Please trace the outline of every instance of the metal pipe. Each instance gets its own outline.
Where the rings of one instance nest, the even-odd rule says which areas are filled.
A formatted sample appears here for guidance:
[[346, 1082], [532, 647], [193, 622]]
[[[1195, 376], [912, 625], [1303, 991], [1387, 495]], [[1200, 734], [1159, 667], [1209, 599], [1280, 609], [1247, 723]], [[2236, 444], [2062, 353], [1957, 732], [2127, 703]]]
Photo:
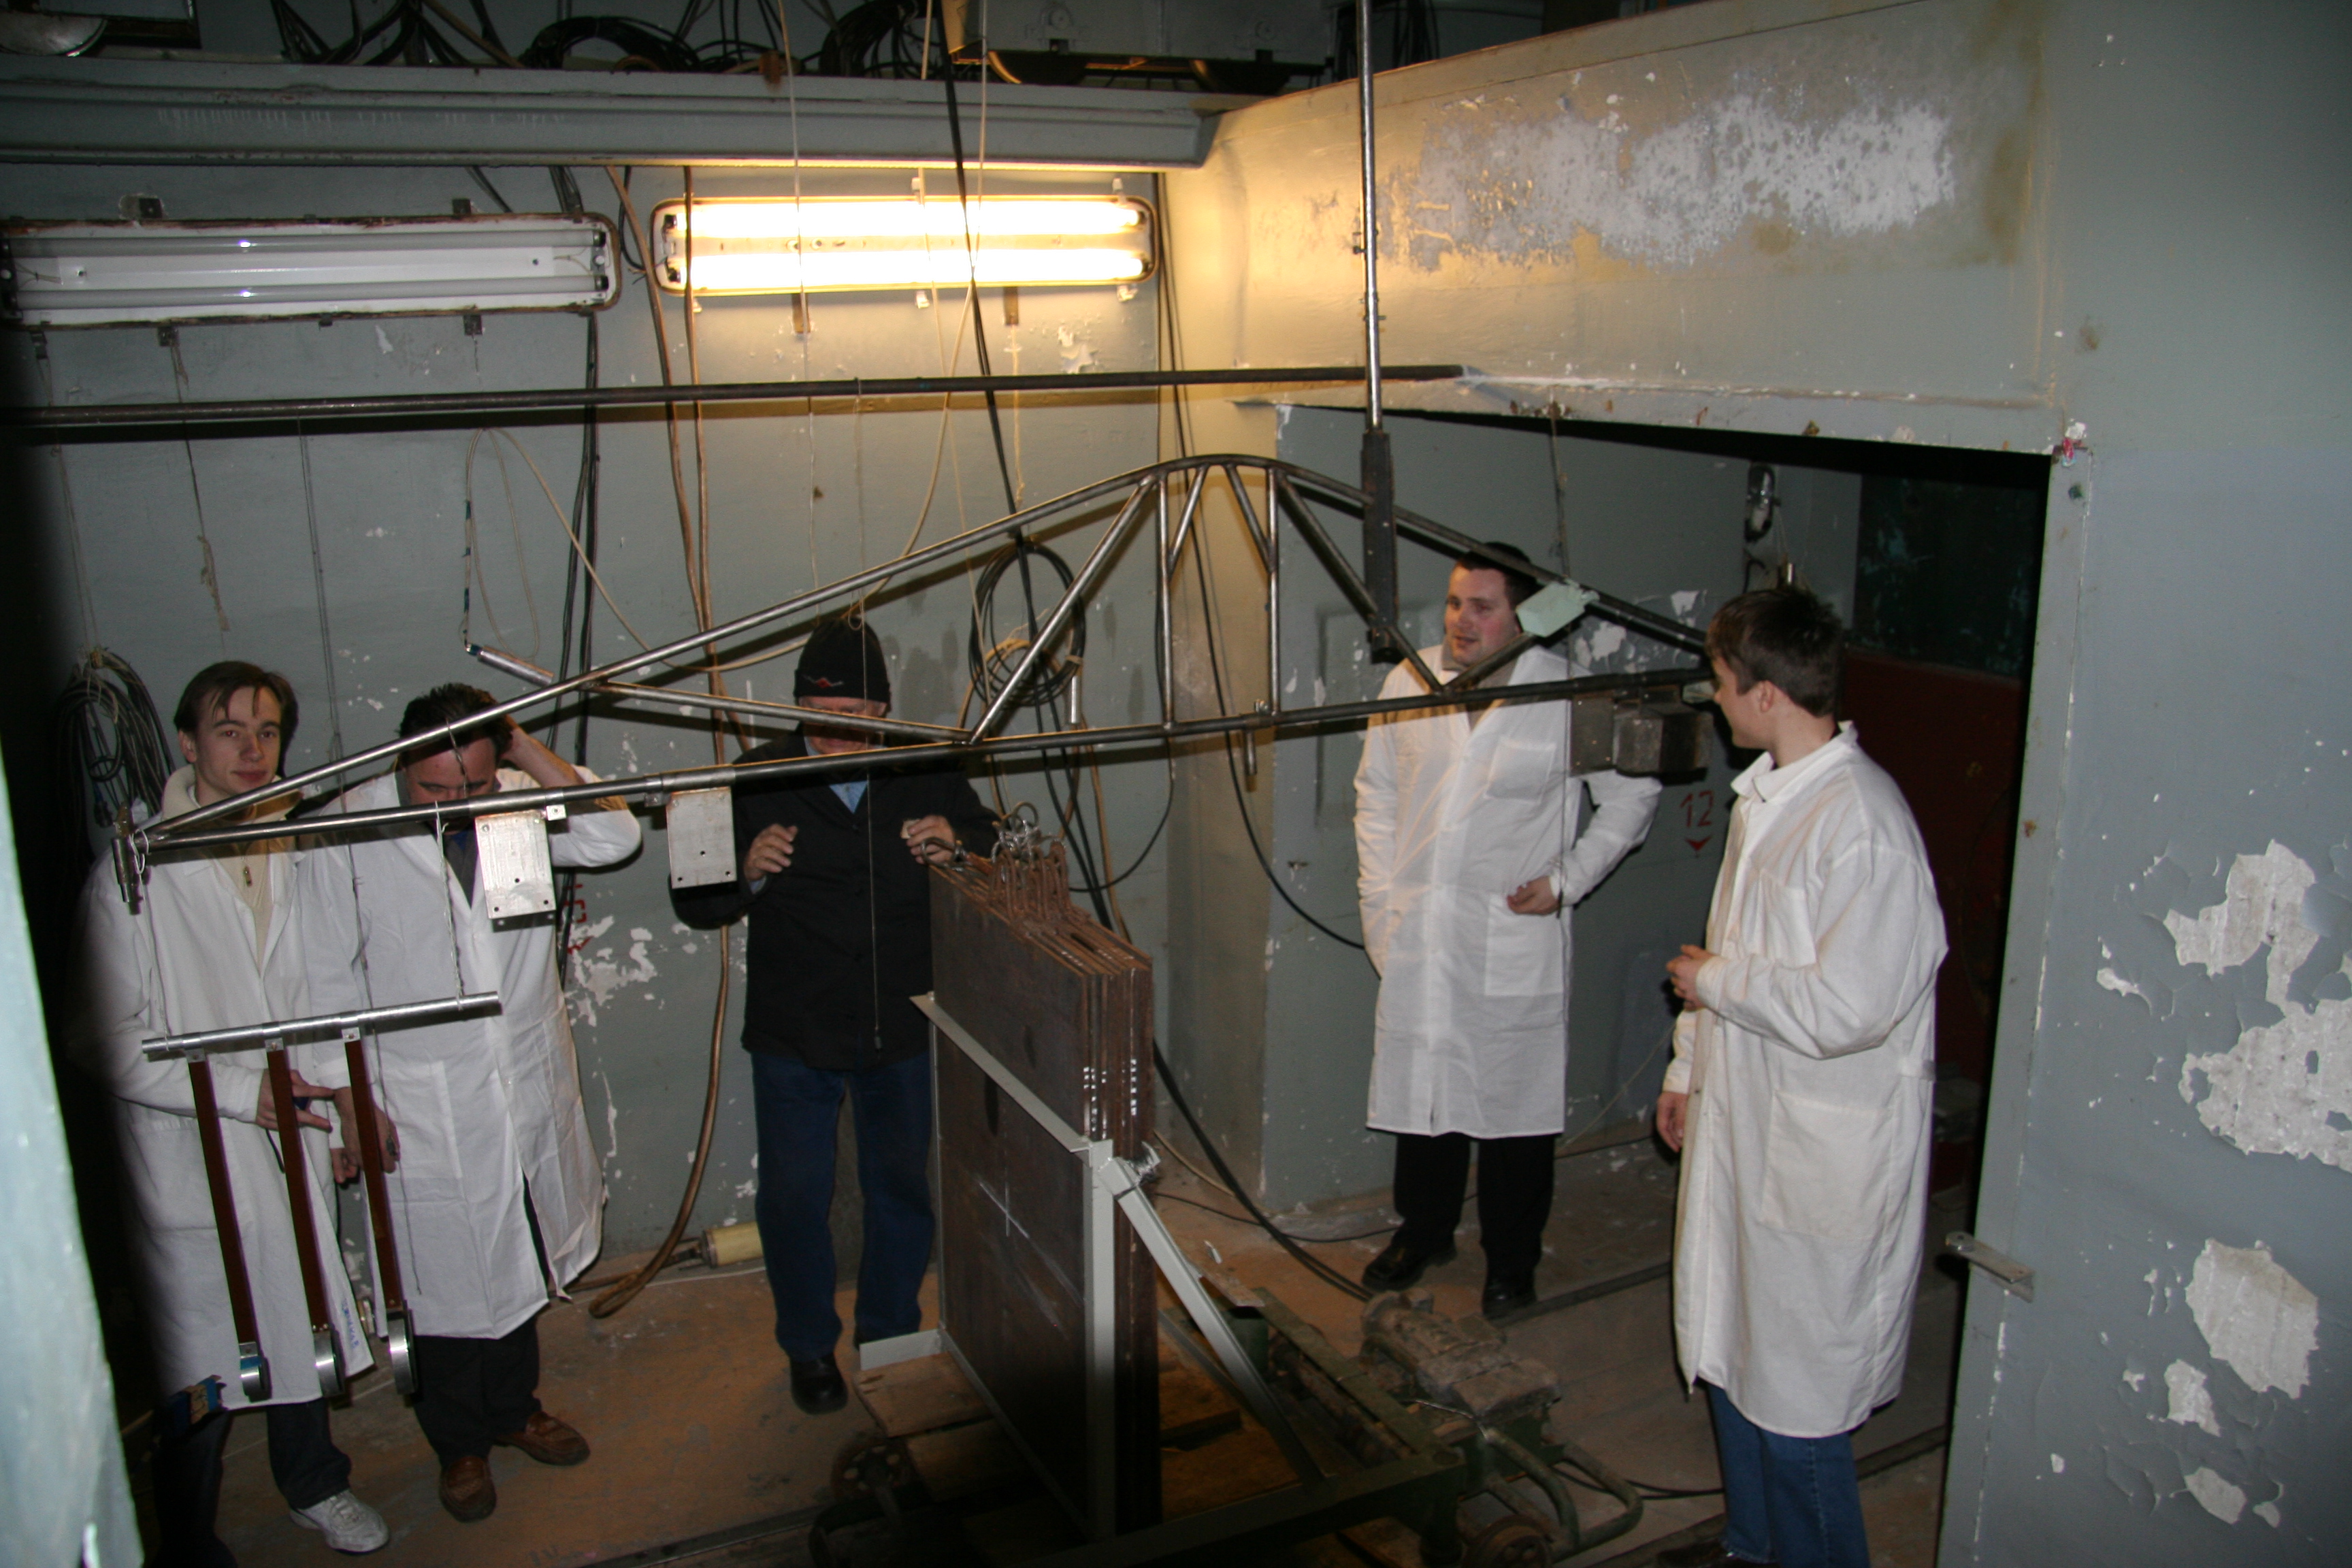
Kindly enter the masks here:
[[1164, 490], [1156, 508], [1155, 569], [1158, 574], [1157, 603], [1161, 723], [1175, 721], [1175, 687], [1172, 626], [1174, 606], [1173, 569], [1170, 557], [1170, 527]]
[[[1291, 463], [1244, 455], [1224, 454], [1171, 459], [1095, 483], [721, 625], [580, 673], [494, 705], [464, 723], [468, 728], [688, 655], [956, 554], [1055, 514], [1079, 509], [1124, 487], [1135, 487], [1127, 504], [1171, 474], [1211, 467], [1257, 468], [1267, 472], [1269, 485], [1326, 560], [1361, 612], [1370, 615], [1368, 592], [1297, 494], [1294, 480], [1320, 495], [1362, 503], [1362, 492]], [[157, 847], [196, 841], [189, 831], [245, 812], [256, 804], [359, 771], [419, 743], [420, 736], [384, 742], [289, 779], [206, 805], [138, 833], [138, 837]], [[1705, 640], [1695, 630], [1602, 594], [1594, 606], [1631, 628], [1688, 651], [1703, 652]], [[1475, 549], [1475, 542], [1430, 520], [1399, 510], [1398, 521], [1418, 534], [1458, 551]], [[1172, 616], [1162, 613], [1163, 717], [1173, 711]], [[1402, 651], [1433, 689], [1442, 685], [1409, 645]], [[1170, 591], [1165, 564], [1165, 489], [1160, 483], [1162, 599]], [[1563, 581], [1561, 574], [1530, 563], [1533, 574], [1547, 581]], [[258, 830], [221, 843], [268, 837]], [[589, 799], [608, 792], [589, 788], [575, 798]], [[1395, 626], [1373, 618], [1394, 637]]]
[[[1073, 394], [1198, 385], [1297, 384], [1359, 381], [1364, 373], [1352, 365], [1302, 367], [1139, 371], [728, 383], [679, 387], [654, 386], [552, 387], [506, 391], [174, 403], [102, 404], [71, 406], [0, 405], [0, 425], [48, 428], [403, 416], [717, 403], [883, 398], [966, 394], [1038, 392]], [[1392, 366], [1386, 375], [1410, 381], [1453, 381], [1468, 373], [1463, 365]]]
[[[1035, 629], [1022, 660], [975, 725], [972, 733], [974, 740], [988, 738], [999, 728], [1034, 672], [1075, 616], [1077, 607], [1104, 574], [1112, 557], [1132, 534], [1142, 508], [1143, 488], [1132, 494], [1040, 628]], [[1165, 500], [1165, 476], [1149, 487]]]
[[873, 718], [751, 698], [710, 695], [699, 692], [620, 682], [604, 682], [592, 689], [597, 694], [635, 700], [668, 702], [708, 710], [749, 712], [818, 721], [830, 728], [922, 740], [961, 740], [971, 732], [957, 727], [885, 718]]
[[1240, 479], [1238, 470], [1234, 465], [1227, 463], [1223, 466], [1223, 471], [1234, 491], [1243, 520], [1262, 563], [1271, 570], [1272, 559], [1267, 534], [1260, 526], [1256, 512]]
[[1370, 0], [1356, 0], [1358, 47], [1366, 358], [1363, 374], [1367, 398], [1368, 428], [1378, 431], [1382, 426], [1381, 391], [1382, 371], [1380, 359], [1374, 139], [1374, 80], [1371, 64]]
[[[499, 1005], [500, 997], [496, 992], [463, 994], [454, 997], [152, 1038], [142, 1042], [142, 1054], [149, 1061], [184, 1057], [195, 1059], [227, 1049], [250, 1047], [299, 1036], [338, 1034], [348, 1028], [367, 1029], [382, 1024], [417, 1024], [445, 1021]], [[263, 837], [289, 837], [286, 829], [296, 825], [281, 821], [267, 825]], [[408, 815], [430, 816], [435, 808], [409, 808]], [[252, 837], [247, 830], [231, 830]]]
[[1372, 629], [1412, 665], [1425, 685], [1432, 689], [1443, 686], [1390, 616], [1380, 610], [1368, 586], [1348, 564], [1327, 532], [1298, 497], [1286, 474], [1278, 477], [1277, 489], [1296, 521], [1322, 555]]
[[[1462, 694], [1439, 688], [1415, 695], [1321, 706], [1273, 715], [1255, 711], [1206, 718], [994, 737], [966, 742], [931, 742], [902, 747], [705, 767], [530, 791], [501, 792], [464, 800], [344, 815], [274, 820], [268, 823], [153, 837], [153, 850], [202, 848], [268, 838], [318, 837], [614, 798], [663, 796], [689, 790], [980, 757], [1151, 743], [1262, 730], [1293, 731], [1456, 704]], [[1687, 668], [1495, 688], [1491, 700], [1499, 702], [1552, 700], [1595, 693], [1681, 689], [1709, 672]]]
[[1181, 553], [1197, 512], [1209, 472], [1207, 468], [1196, 468], [1193, 472], [1193, 481], [1188, 491], [1170, 550], [1171, 557]]
[[[1146, 479], [1170, 464], [1106, 479], [943, 541], [940, 544], [908, 554], [707, 630], [698, 630], [668, 644], [616, 660], [497, 704], [465, 721], [465, 727], [474, 727], [579, 689], [653, 667], [782, 619], [1023, 527], [1042, 517]], [[173, 828], [191, 828], [243, 812], [262, 799], [271, 799], [330, 778], [341, 777], [418, 743], [418, 736], [385, 742], [286, 780], [183, 814], [152, 830], [160, 842], [180, 840]]]

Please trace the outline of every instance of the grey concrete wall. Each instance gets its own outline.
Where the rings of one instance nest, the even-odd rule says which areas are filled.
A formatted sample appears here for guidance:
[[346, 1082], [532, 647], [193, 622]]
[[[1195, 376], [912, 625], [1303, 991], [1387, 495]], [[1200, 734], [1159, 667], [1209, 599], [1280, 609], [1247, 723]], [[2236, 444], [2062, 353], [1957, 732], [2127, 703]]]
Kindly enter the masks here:
[[[2340, 8], [1786, 0], [1680, 8], [1396, 74], [1382, 81], [1383, 305], [1393, 359], [1466, 361], [1484, 379], [1396, 400], [1610, 421], [2063, 453], [2053, 475], [2022, 816], [1979, 1231], [2038, 1270], [2032, 1303], [1971, 1286], [1941, 1560], [1950, 1562], [2323, 1563], [2349, 1525], [2337, 1413], [2347, 1401], [2348, 987], [2344, 973], [2347, 709], [2327, 680], [2347, 653], [2335, 589], [2348, 567], [2343, 363], [2352, 322], [2342, 271], [2352, 179], [2336, 152], [2352, 26]], [[1184, 317], [1204, 363], [1345, 356], [1358, 341], [1352, 105], [1327, 91], [1230, 116], [1208, 166], [1170, 182], [1180, 223], [1228, 235], [1229, 249], [1176, 273]]]
[[[165, 711], [193, 670], [226, 654], [286, 669], [306, 701], [289, 770], [325, 761], [335, 719], [349, 750], [389, 738], [404, 702], [436, 681], [467, 679], [503, 695], [516, 688], [462, 655], [468, 449], [480, 585], [471, 598], [471, 635], [545, 664], [555, 662], [567, 542], [530, 462], [569, 510], [579, 447], [576, 424], [542, 417], [501, 426], [516, 445], [465, 424], [310, 430], [309, 494], [291, 431], [199, 430], [182, 440], [73, 439], [23, 450], [13, 514], [53, 555], [46, 658], [24, 689], [45, 705], [68, 658], [90, 642], [112, 647], [142, 671]], [[1001, 515], [1004, 502], [985, 416], [976, 402], [926, 405], [727, 407], [705, 416], [715, 611], [723, 619]], [[712, 939], [672, 921], [659, 825], [627, 868], [583, 879], [586, 910], [571, 988], [590, 1118], [611, 1191], [606, 1236], [615, 1251], [650, 1245], [668, 1226], [697, 1139], [717, 976]], [[49, 333], [43, 361], [23, 333], [0, 340], [15, 396], [36, 402], [195, 399], [577, 384], [585, 331], [576, 316], [491, 315], [473, 339], [454, 317], [184, 327], [181, 383], [152, 329]], [[482, 197], [462, 170], [306, 174], [254, 169], [16, 169], [5, 172], [6, 209], [30, 216], [112, 216], [123, 194], [153, 194], [181, 218], [446, 213], [452, 197]], [[711, 380], [930, 374], [950, 361], [959, 329], [956, 297], [926, 310], [903, 296], [818, 298], [811, 336], [795, 335], [789, 300], [708, 300], [696, 324], [701, 375]], [[604, 419], [601, 569], [623, 616], [650, 642], [692, 629], [667, 438], [656, 411]], [[1150, 394], [1118, 399], [1008, 398], [1004, 428], [1016, 481], [1030, 502], [1154, 459], [1157, 441]], [[1152, 289], [1124, 301], [1112, 289], [1024, 290], [1021, 326], [1007, 330], [994, 293], [983, 302], [997, 369], [1134, 368], [1155, 364]], [[965, 574], [951, 570], [892, 587], [870, 605], [897, 671], [897, 711], [918, 720], [951, 721], [963, 696], [970, 599]], [[1092, 619], [1087, 705], [1097, 722], [1150, 715], [1149, 565], [1122, 561]], [[682, 713], [601, 710], [591, 730], [590, 763], [607, 775], [709, 760], [709, 731]], [[748, 1080], [730, 1019], [719, 1130], [695, 1224], [748, 1218], [754, 1176]], [[1159, 761], [1108, 761], [1103, 767], [1112, 846], [1123, 868], [1144, 850], [1165, 792]], [[640, 282], [599, 319], [604, 382], [650, 384], [661, 374]], [[1165, 839], [1118, 891], [1138, 941], [1163, 945]], [[697, 193], [791, 195], [789, 171], [702, 173]], [[805, 174], [807, 192], [905, 191], [904, 170]], [[489, 177], [520, 210], [554, 208], [544, 171], [492, 169]], [[790, 656], [732, 674], [738, 693], [789, 698]], [[597, 605], [597, 650], [607, 658], [634, 645], [612, 607]], [[680, 190], [678, 170], [637, 171], [639, 210]], [[314, 503], [331, 646], [322, 648], [309, 537]], [[1004, 798], [1047, 804], [1034, 766], [1004, 769]], [[664, 315], [679, 376], [688, 367], [684, 314], [670, 301]], [[616, 211], [611, 185], [593, 169], [581, 182], [592, 206]], [[1076, 562], [1092, 528], [1046, 539]], [[1065, 175], [1057, 188], [1107, 189], [1110, 175]], [[38, 723], [11, 734], [12, 746], [41, 745]], [[689, 494], [696, 487], [690, 421], [683, 455]], [[341, 710], [325, 700], [331, 661]]]

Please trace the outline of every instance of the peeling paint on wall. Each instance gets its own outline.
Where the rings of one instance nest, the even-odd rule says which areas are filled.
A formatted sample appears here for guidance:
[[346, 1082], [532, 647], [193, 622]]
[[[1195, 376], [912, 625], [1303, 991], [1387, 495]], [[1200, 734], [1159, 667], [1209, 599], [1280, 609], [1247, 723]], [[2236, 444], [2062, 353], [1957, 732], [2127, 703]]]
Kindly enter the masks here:
[[2274, 1389], [2298, 1398], [2307, 1384], [2309, 1361], [2316, 1347], [2318, 1316], [2316, 1297], [2273, 1260], [2266, 1245], [2258, 1241], [2252, 1248], [2237, 1248], [2209, 1239], [2196, 1262], [2185, 1297], [2214, 1357], [2229, 1365], [2255, 1392]]
[[2242, 1489], [2208, 1468], [2201, 1467], [2185, 1477], [2188, 1489], [2200, 1504], [2217, 1518], [2227, 1523], [2237, 1523], [2246, 1506], [2246, 1494]]
[[2167, 1420], [2178, 1424], [2196, 1426], [2209, 1434], [2220, 1436], [2220, 1428], [2203, 1371], [2183, 1361], [2175, 1361], [2167, 1370], [2165, 1377], [2169, 1397]]
[[1589, 106], [1573, 88], [1551, 105], [1520, 107], [1513, 100], [1449, 104], [1431, 121], [1419, 167], [1391, 179], [1382, 231], [1404, 265], [1429, 271], [1459, 254], [1562, 264], [1592, 252], [1656, 268], [1685, 268], [1748, 237], [1767, 252], [1784, 251], [1802, 234], [1843, 238], [1896, 232], [1954, 201], [1958, 192], [1950, 115], [1856, 83], [1857, 102], [1835, 116], [1815, 116], [1764, 89], [1738, 90], [1690, 106], [1687, 112], [1642, 130], [1628, 119], [1616, 93]]
[[[2262, 856], [2239, 856], [2229, 873], [2223, 900], [2189, 916], [2174, 910], [2164, 919], [2180, 964], [2218, 975], [2264, 954], [2264, 998], [2284, 1016], [2276, 1022], [2246, 1028], [2230, 1052], [2189, 1056], [2182, 1065], [2179, 1091], [2210, 1130], [2248, 1152], [2293, 1154], [2352, 1171], [2352, 1000], [2296, 994], [2295, 977], [2323, 934], [2305, 914], [2318, 879], [2308, 863], [2274, 841]], [[2344, 973], [2352, 975], [2352, 958], [2345, 959]]]

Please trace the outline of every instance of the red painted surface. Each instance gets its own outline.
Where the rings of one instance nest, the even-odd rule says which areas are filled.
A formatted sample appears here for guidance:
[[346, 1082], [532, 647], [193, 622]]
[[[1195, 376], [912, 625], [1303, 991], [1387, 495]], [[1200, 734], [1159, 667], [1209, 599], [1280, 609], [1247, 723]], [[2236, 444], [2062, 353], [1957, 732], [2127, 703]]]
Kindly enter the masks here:
[[[1937, 1054], [1944, 1076], [1962, 1076], [1983, 1087], [1989, 1079], [2021, 777], [2026, 694], [2022, 681], [1853, 650], [1847, 658], [1843, 713], [1856, 724], [1864, 749], [1898, 781], [1918, 822], [1937, 880], [1950, 951], [1937, 979]], [[1939, 1188], [1972, 1174], [1975, 1150], [1937, 1146], [1934, 1184]]]

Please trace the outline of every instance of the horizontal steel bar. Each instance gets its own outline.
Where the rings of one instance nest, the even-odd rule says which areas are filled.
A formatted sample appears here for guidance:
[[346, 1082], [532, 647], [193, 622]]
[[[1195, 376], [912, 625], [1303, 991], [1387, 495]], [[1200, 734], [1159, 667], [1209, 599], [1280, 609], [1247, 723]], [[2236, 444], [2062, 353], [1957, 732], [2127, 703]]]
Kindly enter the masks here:
[[142, 1040], [142, 1053], [149, 1061], [208, 1055], [233, 1048], [249, 1048], [289, 1037], [339, 1034], [347, 1028], [372, 1029], [387, 1024], [414, 1025], [438, 1022], [499, 1007], [500, 996], [493, 992], [292, 1019]]
[[879, 735], [894, 735], [920, 740], [957, 740], [970, 732], [956, 727], [844, 713], [773, 701], [621, 682], [603, 682], [590, 689], [593, 693], [634, 700], [673, 703], [708, 710], [766, 714], [816, 721], [835, 728]]
[[[971, 394], [1034, 392], [1063, 395], [1160, 388], [1349, 382], [1362, 380], [1362, 366], [1330, 365], [1286, 368], [898, 377], [630, 386], [553, 387], [503, 391], [190, 402], [0, 406], [0, 426], [54, 428], [413, 416], [560, 409], [849, 399], [860, 400]], [[1460, 364], [1384, 367], [1384, 377], [1408, 381], [1450, 381], [1466, 373]]]
[[[139, 831], [152, 853], [293, 837], [319, 837], [616, 797], [632, 798], [774, 780], [984, 757], [1153, 743], [1246, 731], [1296, 731], [1462, 703], [1463, 694], [1439, 689], [1408, 696], [1286, 710], [1278, 715], [1255, 712], [998, 737], [976, 742], [941, 742], [696, 768], [540, 790], [508, 792], [465, 800], [335, 816], [279, 819], [250, 826], [173, 832], [170, 823]], [[1590, 693], [1676, 689], [1708, 676], [1706, 670], [1687, 668], [1486, 689], [1476, 694], [1480, 702], [1558, 700]]]
[[[659, 666], [799, 615], [1066, 512], [1076, 511], [1122, 489], [1138, 490], [1173, 473], [1218, 466], [1247, 467], [1274, 472], [1302, 531], [1313, 538], [1324, 533], [1287, 481], [1362, 505], [1361, 492], [1296, 465], [1239, 454], [1214, 454], [1165, 460], [1094, 483], [720, 625], [543, 686], [490, 707], [465, 722], [478, 726], [582, 689]], [[311, 791], [310, 785], [349, 775], [418, 744], [424, 736], [385, 742], [256, 791], [199, 807], [162, 826], [140, 831], [152, 843], [195, 843], [194, 830], [243, 814], [261, 800]], [[1601, 595], [1595, 606], [1622, 623], [1696, 652], [1704, 646], [1690, 629]], [[1473, 546], [1466, 537], [1399, 509], [1400, 523], [1457, 548]], [[1325, 535], [1318, 545], [1334, 574], [1360, 596], [1361, 586]], [[593, 799], [610, 791], [584, 786], [577, 795], [533, 791], [533, 799]], [[205, 841], [236, 842], [270, 836], [246, 830], [237, 837]], [[1265, 724], [1220, 720], [1227, 729], [1263, 728]], [[1537, 566], [1538, 575], [1559, 581], [1559, 574]], [[373, 812], [370, 822], [403, 819]], [[1428, 685], [1439, 684], [1415, 658]], [[1148, 726], [1148, 734], [1177, 733]], [[1069, 742], [1079, 745], [1107, 743], [1093, 740]]]

